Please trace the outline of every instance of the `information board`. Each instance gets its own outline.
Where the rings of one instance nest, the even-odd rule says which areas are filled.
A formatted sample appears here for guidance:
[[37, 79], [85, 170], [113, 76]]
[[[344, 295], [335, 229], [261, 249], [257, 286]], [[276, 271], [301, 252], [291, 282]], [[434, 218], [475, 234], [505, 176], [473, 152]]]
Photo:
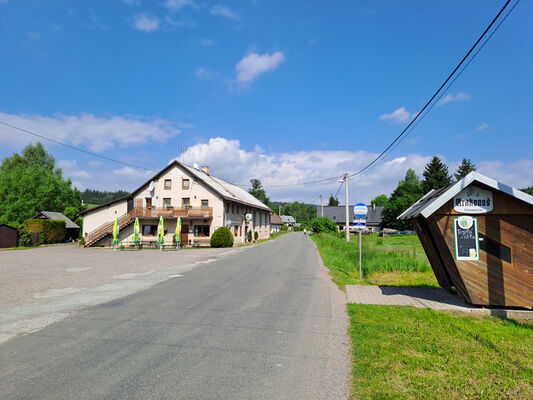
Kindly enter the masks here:
[[479, 260], [479, 247], [477, 223], [477, 218], [469, 216], [462, 216], [454, 219], [454, 229], [455, 251], [456, 260]]

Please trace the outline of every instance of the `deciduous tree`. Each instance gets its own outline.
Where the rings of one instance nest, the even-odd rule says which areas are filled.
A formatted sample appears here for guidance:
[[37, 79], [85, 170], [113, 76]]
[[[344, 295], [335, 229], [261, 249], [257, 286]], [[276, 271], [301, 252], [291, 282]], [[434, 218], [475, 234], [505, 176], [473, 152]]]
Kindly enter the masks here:
[[52, 211], [63, 212], [69, 205], [81, 211], [81, 198], [80, 193], [77, 189], [72, 187], [72, 181], [63, 179], [61, 168], [55, 168], [55, 161], [40, 142], [34, 145], [31, 144], [24, 148], [20, 156], [17, 152], [10, 157], [4, 159], [0, 165], [0, 223], [15, 223], [19, 224], [41, 211]]

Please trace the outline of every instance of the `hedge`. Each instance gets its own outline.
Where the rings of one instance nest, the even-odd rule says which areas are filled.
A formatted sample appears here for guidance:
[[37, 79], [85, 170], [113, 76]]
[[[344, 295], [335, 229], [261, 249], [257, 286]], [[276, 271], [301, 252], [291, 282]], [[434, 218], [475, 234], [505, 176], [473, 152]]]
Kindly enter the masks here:
[[24, 229], [34, 232], [41, 232], [40, 238], [41, 244], [60, 243], [64, 242], [66, 238], [66, 222], [64, 221], [43, 219], [31, 219], [24, 221]]

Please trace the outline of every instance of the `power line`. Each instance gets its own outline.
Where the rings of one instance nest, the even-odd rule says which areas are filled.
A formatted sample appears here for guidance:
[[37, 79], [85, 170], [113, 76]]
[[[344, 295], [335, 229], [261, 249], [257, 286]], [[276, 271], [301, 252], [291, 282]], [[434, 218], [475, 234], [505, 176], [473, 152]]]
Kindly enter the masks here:
[[402, 131], [377, 157], [362, 169], [348, 176], [353, 177], [361, 174], [371, 167], [383, 157], [394, 144], [400, 140], [409, 129], [439, 94], [462, 65], [467, 59], [497, 20], [509, 4], [511, 0], [507, 0], [503, 7], [501, 9], [474, 44], [447, 78], [438, 89], [425, 104], [422, 108]]
[[100, 158], [109, 161], [117, 163], [135, 168], [144, 170], [151, 171], [151, 169], [132, 164], [101, 155], [70, 145], [66, 143], [61, 142], [36, 133], [10, 124], [2, 121], [0, 121], [0, 124], [7, 126], [12, 128], [29, 134], [49, 141], [57, 144], [62, 145], [77, 151]]

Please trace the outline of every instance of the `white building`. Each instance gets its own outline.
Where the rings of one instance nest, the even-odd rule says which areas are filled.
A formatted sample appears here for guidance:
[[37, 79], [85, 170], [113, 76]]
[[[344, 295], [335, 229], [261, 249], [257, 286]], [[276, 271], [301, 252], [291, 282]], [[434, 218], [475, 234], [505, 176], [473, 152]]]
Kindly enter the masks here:
[[141, 242], [155, 242], [159, 217], [163, 216], [165, 224], [165, 243], [171, 244], [176, 230], [177, 217], [181, 217], [182, 225], [181, 241], [183, 245], [209, 245], [210, 238], [216, 228], [226, 226], [233, 232], [235, 245], [245, 243], [248, 231], [257, 232], [260, 239], [268, 238], [270, 234], [270, 216], [273, 211], [242, 188], [211, 176], [208, 167], [189, 166], [174, 160], [166, 167], [127, 196], [87, 210], [79, 214], [84, 217], [83, 234], [86, 246], [103, 245], [110, 245], [112, 240], [112, 228], [115, 218], [119, 216], [120, 230], [119, 241], [124, 244], [132, 241], [134, 220], [138, 216], [140, 224]]

